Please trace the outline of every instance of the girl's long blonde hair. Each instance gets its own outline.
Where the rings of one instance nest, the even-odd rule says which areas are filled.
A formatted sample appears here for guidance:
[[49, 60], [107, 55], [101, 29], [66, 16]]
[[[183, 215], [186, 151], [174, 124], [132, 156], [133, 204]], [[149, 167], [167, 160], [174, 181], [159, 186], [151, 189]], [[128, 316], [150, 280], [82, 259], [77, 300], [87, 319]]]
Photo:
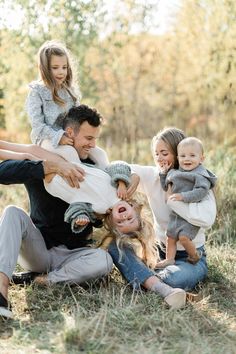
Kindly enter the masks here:
[[[143, 205], [135, 200], [128, 201], [133, 205], [137, 213], [139, 221], [139, 229], [130, 233], [124, 234], [115, 229], [112, 218], [112, 214], [106, 214], [104, 218], [104, 226], [109, 233], [105, 237], [111, 236], [115, 241], [118, 249], [120, 253], [120, 258], [122, 258], [122, 247], [127, 246], [133, 249], [136, 254], [145, 262], [149, 268], [154, 268], [156, 264], [158, 259], [157, 244], [155, 235], [153, 227], [151, 223], [147, 218], [143, 217], [142, 212]], [[140, 252], [140, 247], [142, 249]], [[142, 258], [141, 254], [142, 252]]]
[[65, 56], [67, 60], [67, 74], [65, 82], [64, 81], [63, 86], [67, 91], [72, 98], [75, 104], [77, 99], [72, 91], [73, 79], [72, 66], [69, 52], [63, 44], [57, 41], [52, 41], [48, 41], [43, 44], [40, 48], [38, 52], [38, 65], [40, 77], [46, 86], [51, 90], [54, 102], [61, 106], [65, 105], [65, 101], [59, 97], [56, 83], [51, 74], [51, 70], [50, 65], [52, 55], [59, 56]]

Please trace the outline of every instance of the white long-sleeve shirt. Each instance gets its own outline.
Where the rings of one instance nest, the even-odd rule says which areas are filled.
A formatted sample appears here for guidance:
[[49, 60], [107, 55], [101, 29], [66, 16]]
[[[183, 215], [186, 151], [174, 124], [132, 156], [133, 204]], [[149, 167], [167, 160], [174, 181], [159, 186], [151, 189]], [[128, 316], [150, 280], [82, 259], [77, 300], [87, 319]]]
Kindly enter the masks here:
[[69, 204], [80, 202], [91, 203], [93, 211], [101, 214], [105, 214], [108, 209], [113, 207], [120, 200], [117, 196], [117, 192], [116, 188], [111, 185], [111, 179], [110, 175], [106, 172], [102, 170], [95, 167], [91, 167], [84, 164], [76, 163], [79, 166], [85, 171], [85, 176], [84, 181], [80, 183], [80, 188], [72, 188], [63, 178], [58, 175], [55, 176], [50, 183], [45, 183], [45, 188], [50, 194], [63, 200]]
[[[191, 203], [191, 204], [175, 201], [169, 201], [166, 204], [166, 193], [162, 188], [160, 181], [159, 173], [160, 171], [158, 167], [154, 166], [142, 166], [134, 164], [130, 165], [132, 172], [137, 173], [140, 177], [140, 183], [137, 191], [144, 193], [147, 197], [152, 212], [154, 223], [154, 229], [158, 240], [166, 245], [166, 231], [169, 218], [170, 208], [183, 218], [192, 224], [200, 227], [200, 229], [193, 241], [197, 248], [205, 244], [205, 234], [204, 229], [211, 227], [214, 222], [216, 215], [216, 207], [215, 198], [213, 192], [209, 191], [208, 195], [199, 203]], [[177, 241], [177, 250], [184, 250], [183, 246]]]

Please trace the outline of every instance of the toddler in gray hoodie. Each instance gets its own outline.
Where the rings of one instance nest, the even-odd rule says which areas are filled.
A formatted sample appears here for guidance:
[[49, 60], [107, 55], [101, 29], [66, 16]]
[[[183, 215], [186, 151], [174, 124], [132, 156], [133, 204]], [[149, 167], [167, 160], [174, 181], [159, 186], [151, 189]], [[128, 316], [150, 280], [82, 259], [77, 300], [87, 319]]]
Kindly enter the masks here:
[[[216, 176], [202, 165], [204, 158], [204, 154], [202, 142], [198, 139], [194, 137], [189, 137], [182, 140], [178, 145], [177, 149], [178, 155], [179, 169], [174, 169], [170, 166], [165, 164], [160, 172], [160, 176], [162, 188], [166, 191], [171, 191], [170, 200], [181, 201], [188, 203], [200, 202], [207, 194], [210, 188], [214, 188], [216, 181]], [[162, 268], [175, 263], [176, 247], [177, 240], [179, 241], [188, 254], [187, 261], [193, 264], [198, 262], [202, 255], [196, 248], [192, 241], [195, 237], [199, 230], [199, 227], [191, 224], [175, 213], [171, 210], [167, 231], [167, 242], [166, 259], [157, 263], [157, 268]]]

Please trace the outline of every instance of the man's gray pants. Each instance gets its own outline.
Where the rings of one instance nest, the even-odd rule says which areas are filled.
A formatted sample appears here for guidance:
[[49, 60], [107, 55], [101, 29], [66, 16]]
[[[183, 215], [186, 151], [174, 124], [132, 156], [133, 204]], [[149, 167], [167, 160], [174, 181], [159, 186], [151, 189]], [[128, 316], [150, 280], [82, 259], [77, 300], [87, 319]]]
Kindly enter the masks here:
[[5, 273], [10, 280], [17, 262], [23, 269], [35, 272], [43, 272], [48, 273], [48, 280], [53, 283], [62, 282], [81, 283], [104, 276], [110, 272], [112, 268], [112, 260], [110, 255], [105, 251], [101, 249], [95, 249], [86, 247], [70, 250], [65, 246], [54, 247], [49, 250], [47, 249], [43, 238], [40, 231], [36, 228], [28, 214], [23, 209], [13, 206], [8, 206], [4, 211], [0, 221], [0, 272]]

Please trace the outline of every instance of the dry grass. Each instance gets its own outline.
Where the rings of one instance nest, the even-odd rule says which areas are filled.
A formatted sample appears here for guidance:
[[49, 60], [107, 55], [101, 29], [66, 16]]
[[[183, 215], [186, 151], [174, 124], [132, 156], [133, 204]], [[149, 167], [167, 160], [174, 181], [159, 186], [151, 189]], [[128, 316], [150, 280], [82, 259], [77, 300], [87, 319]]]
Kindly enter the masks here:
[[1, 353], [108, 353], [186, 353], [235, 353], [236, 341], [236, 287], [234, 278], [236, 259], [236, 251], [226, 246], [220, 248], [214, 247], [208, 248], [210, 270], [208, 278], [198, 289], [202, 296], [202, 300], [196, 303], [189, 303], [185, 309], [177, 311], [171, 311], [167, 309], [161, 299], [155, 294], [142, 292], [135, 293], [125, 285], [118, 272], [115, 269], [107, 279], [84, 287], [78, 286], [58, 285], [45, 289], [33, 285], [25, 287], [17, 286], [11, 286], [10, 293], [15, 315], [15, 320], [0, 321], [0, 343]]
[[[197, 291], [201, 293], [203, 299], [196, 303], [189, 303], [184, 310], [176, 311], [169, 311], [157, 295], [143, 292], [135, 293], [127, 286], [115, 268], [106, 280], [82, 287], [80, 286], [56, 285], [46, 290], [32, 285], [27, 287], [11, 286], [10, 295], [15, 316], [14, 320], [7, 320], [0, 319], [0, 354], [53, 353], [62, 354], [66, 353], [111, 354], [127, 353], [158, 354], [201, 354], [231, 354], [236, 353], [236, 285], [235, 281], [236, 267], [235, 229], [234, 218], [235, 213], [234, 202], [235, 191], [231, 175], [230, 180], [223, 179], [218, 190], [219, 203], [221, 207], [215, 228], [208, 235], [208, 241], [207, 248], [208, 252], [209, 274], [205, 282], [199, 285]], [[28, 205], [26, 194], [21, 186], [15, 187], [1, 187], [0, 192], [1, 198], [0, 213], [7, 204], [15, 204], [27, 209]], [[225, 161], [229, 169], [234, 165], [229, 162]]]

